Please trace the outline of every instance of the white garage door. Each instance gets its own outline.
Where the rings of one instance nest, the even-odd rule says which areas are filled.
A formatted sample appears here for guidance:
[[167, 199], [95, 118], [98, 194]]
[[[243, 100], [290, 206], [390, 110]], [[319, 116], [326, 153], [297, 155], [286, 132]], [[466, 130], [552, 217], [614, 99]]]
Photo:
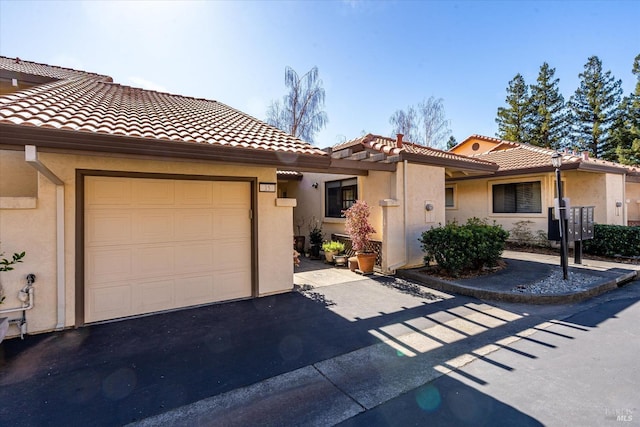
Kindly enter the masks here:
[[198, 181], [109, 177], [85, 177], [85, 322], [92, 322], [188, 306], [251, 296], [251, 251], [250, 182]]

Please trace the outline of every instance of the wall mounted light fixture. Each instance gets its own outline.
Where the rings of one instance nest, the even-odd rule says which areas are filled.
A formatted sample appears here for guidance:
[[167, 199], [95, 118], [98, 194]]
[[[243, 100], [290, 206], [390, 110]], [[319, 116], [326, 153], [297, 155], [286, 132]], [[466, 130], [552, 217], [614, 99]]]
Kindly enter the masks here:
[[318, 182], [314, 182], [312, 185], [313, 188], [316, 189], [317, 189], [319, 185]]

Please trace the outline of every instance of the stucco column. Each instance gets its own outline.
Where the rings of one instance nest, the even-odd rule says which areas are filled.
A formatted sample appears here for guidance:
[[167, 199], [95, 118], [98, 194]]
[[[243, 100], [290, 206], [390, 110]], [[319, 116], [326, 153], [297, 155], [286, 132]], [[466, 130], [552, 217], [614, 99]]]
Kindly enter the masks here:
[[290, 198], [275, 198], [275, 205], [270, 213], [268, 224], [264, 224], [262, 233], [265, 237], [265, 242], [260, 248], [260, 265], [259, 270], [261, 277], [259, 281], [259, 296], [263, 296], [278, 293], [290, 291], [293, 285], [293, 276], [294, 272], [293, 261], [293, 209], [297, 204], [297, 200]]
[[401, 203], [395, 199], [386, 199], [378, 201], [382, 209], [382, 269], [384, 273], [391, 273], [396, 269], [406, 264], [406, 248], [404, 234], [404, 227]]

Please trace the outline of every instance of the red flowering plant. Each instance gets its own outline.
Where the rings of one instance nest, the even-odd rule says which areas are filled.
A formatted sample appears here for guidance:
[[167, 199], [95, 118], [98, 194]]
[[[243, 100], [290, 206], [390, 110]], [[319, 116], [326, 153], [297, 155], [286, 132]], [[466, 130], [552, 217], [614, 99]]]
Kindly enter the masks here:
[[342, 212], [344, 217], [346, 218], [345, 225], [345, 231], [350, 236], [352, 243], [352, 249], [357, 252], [366, 252], [370, 240], [369, 235], [376, 232], [369, 222], [370, 208], [366, 202], [362, 200], [358, 200], [349, 208]]

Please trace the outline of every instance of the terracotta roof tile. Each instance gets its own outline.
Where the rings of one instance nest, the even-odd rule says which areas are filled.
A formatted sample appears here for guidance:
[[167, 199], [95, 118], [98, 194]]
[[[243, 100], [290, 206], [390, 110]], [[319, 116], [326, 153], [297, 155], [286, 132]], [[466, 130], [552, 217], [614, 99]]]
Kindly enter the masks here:
[[426, 163], [429, 160], [448, 160], [471, 164], [487, 166], [494, 166], [491, 161], [487, 160], [469, 157], [409, 142], [403, 141], [400, 148], [397, 147], [397, 140], [393, 138], [377, 135], [370, 134], [342, 143], [335, 145], [332, 149], [333, 152], [358, 146], [371, 149], [385, 154], [389, 156], [398, 155], [405, 153], [418, 156], [423, 157]]
[[0, 56], [0, 68], [5, 70], [53, 78], [56, 79], [83, 78], [88, 78], [97, 79], [105, 81], [112, 81], [111, 77], [104, 75], [55, 66], [21, 60], [20, 58], [9, 58]]
[[[474, 155], [470, 157], [491, 161], [499, 165], [498, 171], [511, 171], [546, 168], [552, 168], [551, 163], [551, 157], [556, 151], [554, 150], [523, 143], [516, 142], [478, 135], [474, 135], [469, 138], [482, 139], [488, 141], [497, 143], [497, 145], [487, 152]], [[598, 159], [588, 157], [570, 152], [561, 152], [563, 165], [572, 165], [575, 167], [605, 167], [613, 170], [619, 169], [621, 173], [625, 169], [630, 173], [634, 173], [635, 167], [626, 166], [619, 163]]]
[[0, 69], [57, 79], [16, 92], [0, 96], [0, 123], [5, 123], [46, 127], [83, 132], [168, 140], [199, 144], [241, 147], [256, 150], [281, 151], [300, 154], [326, 156], [325, 152], [278, 129], [217, 101], [186, 97], [114, 84], [111, 77], [64, 68], [0, 57]]

